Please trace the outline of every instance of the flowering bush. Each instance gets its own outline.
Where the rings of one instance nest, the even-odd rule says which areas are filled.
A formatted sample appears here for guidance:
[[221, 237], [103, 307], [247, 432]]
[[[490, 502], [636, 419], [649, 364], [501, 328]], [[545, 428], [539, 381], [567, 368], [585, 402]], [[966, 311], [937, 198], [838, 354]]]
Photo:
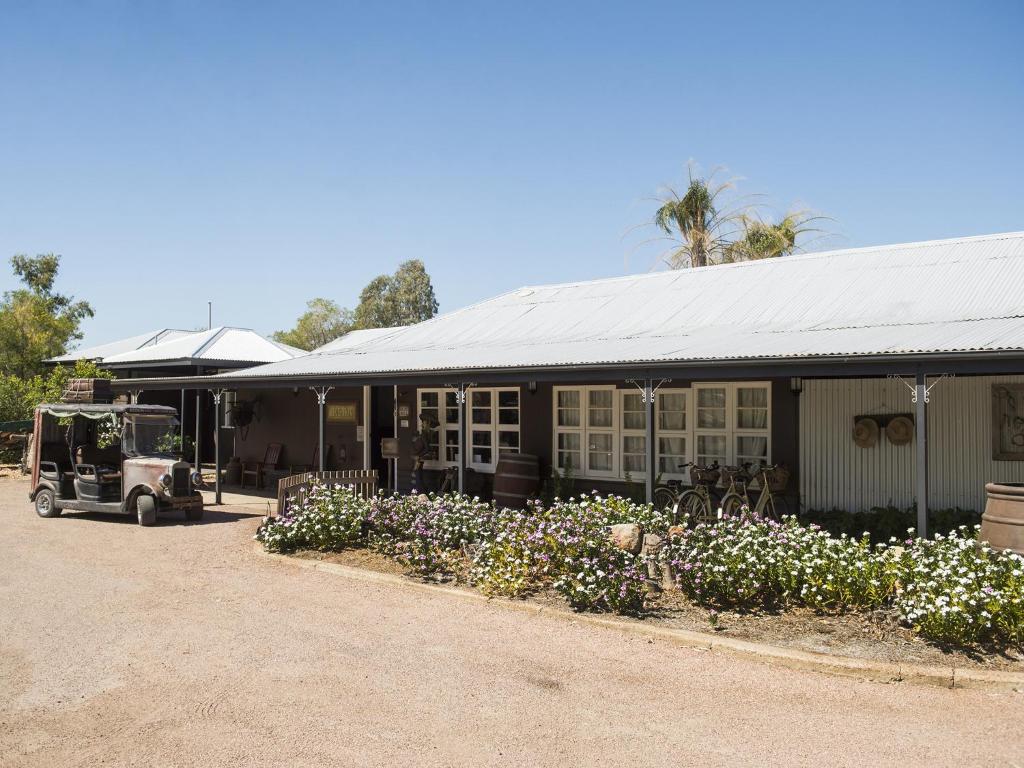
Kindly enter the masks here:
[[660, 562], [671, 565], [679, 587], [696, 602], [706, 605], [744, 609], [781, 608], [794, 604], [829, 611], [893, 607], [900, 619], [932, 640], [963, 645], [984, 641], [1024, 644], [1024, 558], [1013, 554], [997, 554], [968, 535], [968, 528], [934, 540], [908, 538], [902, 547], [880, 544], [871, 547], [867, 533], [859, 539], [834, 538], [815, 526], [802, 527], [791, 517], [781, 522], [757, 521], [742, 517], [676, 531], [660, 554]]
[[988, 639], [1024, 645], [1024, 557], [1010, 553], [996, 553], [986, 546], [980, 546], [965, 526], [947, 536], [938, 536], [933, 541], [917, 540], [901, 554], [903, 581], [894, 602], [902, 618], [926, 636], [949, 643], [969, 644]]
[[[371, 545], [383, 553], [391, 555], [422, 577], [459, 577], [465, 568], [467, 548], [479, 542], [485, 530], [489, 533], [493, 509], [490, 505], [462, 495], [403, 497], [397, 494], [390, 497], [377, 497], [375, 506], [368, 519], [373, 535]], [[396, 522], [406, 526], [401, 529], [396, 528]]]
[[269, 551], [286, 552], [301, 549], [334, 550], [364, 545], [399, 561], [422, 578], [466, 579], [485, 594], [518, 597], [548, 586], [558, 592], [576, 609], [637, 613], [643, 609], [648, 592], [646, 558], [615, 547], [609, 536], [610, 525], [632, 522], [667, 538], [656, 562], [670, 567], [679, 588], [693, 601], [714, 609], [782, 609], [797, 605], [830, 612], [887, 608], [926, 637], [945, 643], [966, 644], [989, 641], [1024, 645], [1024, 557], [997, 553], [976, 541], [976, 531], [965, 528], [934, 540], [914, 539], [872, 545], [867, 532], [859, 538], [835, 537], [814, 525], [803, 527], [792, 517], [779, 522], [755, 519], [745, 509], [738, 517], [669, 529], [669, 518], [649, 506], [615, 496], [591, 495], [545, 505], [536, 500], [525, 510], [496, 509], [492, 504], [459, 494], [407, 496], [382, 494], [366, 500], [345, 487], [314, 485], [303, 503], [277, 519], [267, 519], [255, 535]]
[[473, 584], [485, 594], [512, 597], [524, 596], [546, 581], [550, 573], [550, 558], [543, 535], [542, 507], [534, 502], [525, 510], [502, 509], [494, 512], [491, 522], [491, 533], [480, 541], [473, 554], [471, 577]]
[[565, 502], [557, 500], [543, 516], [540, 536], [553, 578], [552, 586], [577, 609], [608, 609], [622, 613], [636, 613], [642, 608], [646, 594], [646, 564], [640, 556], [619, 549], [612, 544], [608, 534], [610, 525], [649, 517], [649, 508], [619, 497], [594, 496]]
[[287, 552], [302, 548], [326, 551], [337, 550], [356, 545], [363, 539], [363, 529], [368, 503], [348, 487], [317, 484], [312, 487], [303, 503], [286, 514], [276, 518], [267, 518], [257, 531], [256, 537], [269, 552]]

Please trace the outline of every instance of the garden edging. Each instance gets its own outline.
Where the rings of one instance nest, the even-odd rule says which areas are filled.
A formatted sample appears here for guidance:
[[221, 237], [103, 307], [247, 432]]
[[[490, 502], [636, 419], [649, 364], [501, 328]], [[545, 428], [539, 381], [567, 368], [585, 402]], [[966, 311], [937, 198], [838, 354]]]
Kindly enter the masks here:
[[656, 626], [621, 618], [585, 613], [563, 613], [527, 601], [488, 596], [465, 589], [413, 580], [405, 576], [379, 572], [351, 566], [266, 552], [260, 544], [254, 548], [262, 556], [304, 568], [325, 571], [361, 581], [417, 589], [437, 594], [444, 594], [483, 603], [499, 604], [510, 609], [536, 614], [563, 615], [568, 619], [665, 641], [681, 646], [723, 652], [792, 669], [813, 671], [883, 683], [905, 682], [949, 688], [970, 688], [1024, 692], [1024, 673], [993, 670], [976, 670], [874, 661], [843, 656], [836, 656], [775, 646], [689, 630]]

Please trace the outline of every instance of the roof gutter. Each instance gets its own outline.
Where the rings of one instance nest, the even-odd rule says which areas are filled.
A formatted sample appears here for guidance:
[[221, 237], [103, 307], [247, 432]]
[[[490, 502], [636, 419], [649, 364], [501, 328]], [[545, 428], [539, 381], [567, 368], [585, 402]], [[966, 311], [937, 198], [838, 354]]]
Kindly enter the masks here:
[[715, 379], [727, 375], [739, 378], [775, 375], [832, 378], [909, 373], [927, 366], [929, 373], [980, 374], [1024, 372], [1024, 350], [999, 350], [983, 352], [927, 353], [908, 355], [841, 355], [798, 358], [756, 358], [670, 362], [650, 361], [508, 368], [480, 368], [348, 373], [294, 374], [275, 376], [246, 376], [241, 373], [198, 376], [115, 379], [111, 385], [117, 391], [226, 388], [270, 388], [302, 386], [326, 382], [346, 382], [354, 386], [369, 384], [410, 384], [431, 380], [463, 381], [469, 379], [492, 381], [570, 380], [607, 373], [608, 377], [644, 374], [657, 377], [684, 374], [693, 379]]

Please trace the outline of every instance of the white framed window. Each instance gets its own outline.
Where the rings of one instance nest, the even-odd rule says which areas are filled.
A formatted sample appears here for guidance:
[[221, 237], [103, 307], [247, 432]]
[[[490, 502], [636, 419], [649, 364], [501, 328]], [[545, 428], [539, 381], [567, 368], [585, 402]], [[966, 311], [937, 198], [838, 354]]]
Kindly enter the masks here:
[[582, 448], [584, 432], [582, 414], [582, 398], [586, 390], [555, 388], [553, 392], [554, 414], [554, 455], [556, 468], [562, 473], [583, 474]]
[[661, 389], [656, 392], [656, 436], [657, 470], [663, 479], [682, 479], [687, 476], [687, 471], [680, 466], [689, 461], [691, 440], [687, 406], [689, 401], [690, 391], [686, 389]]
[[723, 465], [730, 464], [729, 441], [729, 384], [708, 384], [693, 384], [692, 390], [694, 394], [695, 410], [694, 438], [695, 442], [695, 460], [698, 464], [705, 465], [717, 462]]
[[[467, 466], [481, 472], [493, 472], [501, 453], [520, 452], [520, 396], [518, 388], [475, 388], [467, 390]], [[435, 469], [459, 465], [460, 410], [455, 391], [448, 389], [419, 389], [417, 395], [419, 421], [426, 417], [434, 428], [429, 431], [427, 441], [432, 456], [423, 466]]]
[[586, 426], [586, 454], [584, 458], [586, 473], [594, 477], [614, 477], [618, 476], [616, 441], [616, 387], [590, 387], [587, 391]]
[[[770, 462], [771, 397], [770, 382], [700, 382], [686, 388], [662, 388], [657, 391], [655, 402], [655, 469], [661, 479], [688, 479], [690, 473], [679, 466], [688, 462], [730, 464]], [[647, 472], [646, 437], [646, 408], [639, 390], [602, 386], [558, 387], [553, 388], [553, 453], [556, 466], [563, 473], [570, 465], [574, 475], [586, 478], [608, 478], [636, 480]]]
[[755, 464], [769, 462], [770, 399], [768, 386], [755, 384], [737, 384], [734, 390], [733, 450], [735, 463], [740, 464], [748, 462]]
[[632, 480], [642, 479], [647, 472], [646, 430], [647, 408], [640, 391], [619, 390], [621, 411], [620, 432], [621, 467], [623, 477]]
[[561, 473], [570, 468], [575, 476], [615, 478], [619, 476], [618, 419], [619, 404], [615, 385], [553, 388], [554, 428], [554, 454], [557, 467]]

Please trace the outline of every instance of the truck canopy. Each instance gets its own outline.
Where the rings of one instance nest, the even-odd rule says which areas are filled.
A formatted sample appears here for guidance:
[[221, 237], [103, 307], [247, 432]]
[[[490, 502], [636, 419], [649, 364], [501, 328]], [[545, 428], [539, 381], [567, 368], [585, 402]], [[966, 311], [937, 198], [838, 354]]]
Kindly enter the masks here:
[[48, 415], [61, 418], [81, 416], [92, 419], [101, 419], [111, 415], [128, 416], [136, 415], [143, 416], [162, 416], [174, 418], [178, 415], [176, 409], [168, 406], [136, 404], [83, 404], [61, 403], [45, 403], [37, 406], [37, 410]]

